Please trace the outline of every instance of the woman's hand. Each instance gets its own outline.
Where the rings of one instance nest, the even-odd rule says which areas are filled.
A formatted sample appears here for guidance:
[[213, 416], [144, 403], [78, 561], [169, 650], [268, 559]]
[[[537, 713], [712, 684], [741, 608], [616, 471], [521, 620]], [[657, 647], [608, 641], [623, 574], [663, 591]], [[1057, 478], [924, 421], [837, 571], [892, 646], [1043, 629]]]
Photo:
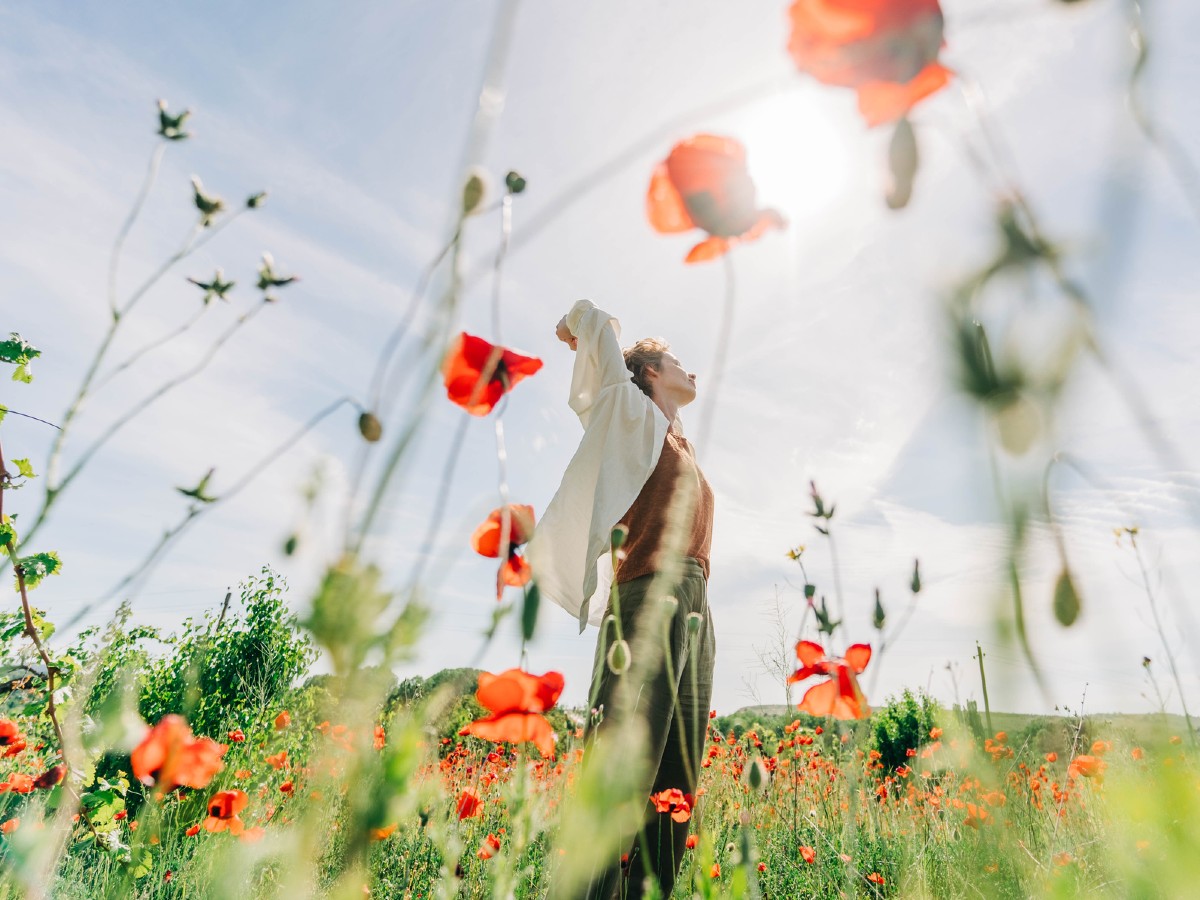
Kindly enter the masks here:
[[570, 333], [567, 324], [567, 316], [564, 315], [557, 324], [556, 329], [556, 337], [568, 345], [573, 352], [577, 349], [577, 338]]

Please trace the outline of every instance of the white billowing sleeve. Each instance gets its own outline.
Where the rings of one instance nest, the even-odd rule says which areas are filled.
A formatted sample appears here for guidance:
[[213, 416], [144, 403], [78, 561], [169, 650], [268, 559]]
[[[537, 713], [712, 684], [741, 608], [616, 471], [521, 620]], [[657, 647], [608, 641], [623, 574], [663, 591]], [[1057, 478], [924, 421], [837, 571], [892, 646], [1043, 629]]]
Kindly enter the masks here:
[[599, 624], [607, 603], [612, 576], [610, 553], [610, 531], [633, 503], [657, 464], [670, 422], [654, 403], [632, 382], [618, 342], [619, 322], [589, 301], [581, 299], [569, 312], [566, 325], [578, 341], [569, 401], [584, 427], [584, 434], [557, 491], [538, 522], [527, 549], [539, 593], [578, 617], [581, 633], [588, 624]]

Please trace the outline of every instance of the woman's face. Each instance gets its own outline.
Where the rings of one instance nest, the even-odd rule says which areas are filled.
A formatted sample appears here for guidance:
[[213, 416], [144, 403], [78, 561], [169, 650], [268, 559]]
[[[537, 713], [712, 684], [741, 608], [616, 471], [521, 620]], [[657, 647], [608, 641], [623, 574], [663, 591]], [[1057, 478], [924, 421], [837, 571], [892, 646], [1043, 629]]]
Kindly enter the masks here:
[[696, 374], [687, 372], [675, 355], [669, 352], [664, 352], [659, 370], [654, 379], [655, 389], [659, 396], [671, 397], [679, 406], [686, 405], [696, 398]]

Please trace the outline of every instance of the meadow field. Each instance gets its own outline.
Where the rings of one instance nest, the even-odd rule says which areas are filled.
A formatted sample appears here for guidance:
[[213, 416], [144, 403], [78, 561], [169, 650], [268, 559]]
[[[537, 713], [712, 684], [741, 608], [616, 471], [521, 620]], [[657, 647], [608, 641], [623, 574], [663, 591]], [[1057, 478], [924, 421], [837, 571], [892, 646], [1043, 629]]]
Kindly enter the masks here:
[[[1195, 247], [1200, 219], [1200, 119], [1192, 114], [1200, 11], [1139, 0], [771, 0], [566, 4], [543, 0], [378, 4], [368, 12], [313, 3], [87, 4], [0, 5], [0, 117], [12, 135], [0, 148], [0, 335], [0, 669], [0, 898], [403, 898], [582, 898], [602, 866], [621, 867], [621, 897], [663, 893], [638, 867], [653, 854], [683, 855], [672, 898], [1200, 897], [1200, 786], [1194, 586], [1200, 576]], [[610, 576], [642, 549], [648, 561], [631, 612]], [[645, 516], [621, 523], [603, 510], [634, 478]], [[667, 446], [684, 459], [678, 479], [648, 490]], [[666, 723], [679, 772], [646, 750]]]

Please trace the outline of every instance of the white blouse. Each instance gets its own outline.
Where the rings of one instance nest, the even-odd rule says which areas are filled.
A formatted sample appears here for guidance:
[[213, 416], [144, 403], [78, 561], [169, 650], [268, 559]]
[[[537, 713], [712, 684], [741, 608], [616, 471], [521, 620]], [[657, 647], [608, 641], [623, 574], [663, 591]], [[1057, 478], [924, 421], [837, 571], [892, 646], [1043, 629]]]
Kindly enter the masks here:
[[[579, 300], [567, 315], [567, 327], [578, 342], [568, 403], [580, 419], [585, 432], [555, 494], [538, 521], [526, 552], [541, 595], [578, 617], [581, 634], [589, 623], [598, 626], [606, 608], [613, 574], [610, 553], [611, 530], [631, 506], [657, 464], [670, 423], [656, 404], [632, 381], [619, 344], [620, 326], [618, 320], [586, 300]], [[683, 433], [678, 418], [675, 431]]]

